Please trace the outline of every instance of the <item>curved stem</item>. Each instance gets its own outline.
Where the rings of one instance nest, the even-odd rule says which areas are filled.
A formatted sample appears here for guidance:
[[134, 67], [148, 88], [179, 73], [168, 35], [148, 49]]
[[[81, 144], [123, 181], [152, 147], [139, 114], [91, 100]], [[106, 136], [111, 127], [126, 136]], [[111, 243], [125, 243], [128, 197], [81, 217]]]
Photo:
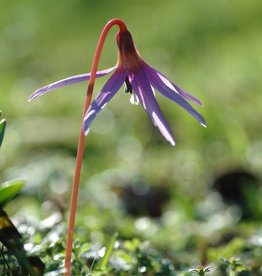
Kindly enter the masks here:
[[[71, 268], [71, 260], [73, 239], [75, 220], [77, 204], [78, 193], [81, 173], [82, 161], [84, 153], [85, 143], [85, 136], [82, 130], [82, 123], [81, 125], [78, 144], [76, 160], [75, 165], [75, 170], [72, 189], [69, 220], [68, 227], [66, 246], [66, 251], [65, 264], [64, 266], [65, 270], [64, 275], [69, 276]], [[99, 60], [106, 37], [108, 33], [112, 26], [118, 25], [120, 32], [127, 30], [125, 23], [120, 19], [111, 19], [105, 26], [101, 34], [98, 42], [91, 69], [91, 73], [89, 82], [87, 90], [86, 98], [83, 110], [82, 122], [85, 114], [91, 103], [92, 96]]]

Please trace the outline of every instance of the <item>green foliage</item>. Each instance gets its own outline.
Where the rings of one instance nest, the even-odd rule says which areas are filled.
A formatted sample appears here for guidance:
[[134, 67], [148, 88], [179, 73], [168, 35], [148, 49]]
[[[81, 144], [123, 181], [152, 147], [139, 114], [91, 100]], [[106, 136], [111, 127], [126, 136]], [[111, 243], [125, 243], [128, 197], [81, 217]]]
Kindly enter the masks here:
[[[75, 241], [74, 246], [73, 262], [72, 273], [76, 275], [140, 275], [144, 274], [163, 275], [175, 275], [175, 271], [174, 266], [170, 260], [162, 256], [160, 252], [158, 252], [151, 247], [148, 242], [142, 242], [137, 239], [123, 241], [116, 239], [117, 235], [114, 235], [105, 246], [98, 244], [93, 245], [89, 243], [82, 244], [79, 240]], [[60, 274], [63, 269], [63, 254], [61, 254], [64, 250], [62, 240], [58, 240], [54, 246], [49, 247], [48, 253], [49, 257], [45, 254], [45, 258], [47, 261], [46, 273], [53, 272]], [[43, 252], [47, 249], [43, 242], [38, 250]], [[51, 238], [52, 234], [47, 236], [47, 239]], [[60, 248], [60, 254], [58, 253], [58, 248]]]
[[[5, 130], [6, 124], [6, 120], [4, 119], [0, 119], [0, 148], [1, 146], [3, 141]], [[1, 116], [1, 110], [0, 112], [0, 118]]]
[[99, 262], [98, 267], [97, 265], [98, 270], [104, 271], [103, 270], [107, 265], [109, 261], [109, 259], [113, 251], [114, 247], [114, 245], [116, 241], [118, 235], [116, 234], [114, 235], [113, 236], [108, 243], [107, 247], [106, 245], [106, 250], [104, 255]]
[[231, 257], [230, 259], [221, 259], [221, 261], [227, 269], [228, 273], [229, 271], [229, 276], [234, 276], [239, 275], [240, 272], [249, 271], [251, 270], [251, 268], [243, 263], [243, 261], [242, 261], [238, 258]]
[[6, 182], [0, 184], [0, 206], [3, 206], [20, 192], [24, 186], [24, 181], [20, 180], [14, 180]]
[[[13, 180], [1, 184], [0, 187], [0, 243], [1, 247], [0, 252], [1, 256], [0, 261], [0, 275], [25, 275], [38, 276], [43, 275], [44, 265], [40, 259], [36, 256], [27, 256], [23, 239], [16, 227], [12, 222], [7, 213], [3, 209], [2, 207], [14, 198], [20, 191], [24, 186], [24, 182], [20, 180]], [[4, 136], [5, 125], [5, 121], [2, 120], [0, 123], [0, 146]]]
[[197, 267], [193, 269], [188, 270], [191, 272], [195, 272], [196, 273], [200, 276], [205, 276], [207, 273], [212, 271], [212, 267], [210, 266], [206, 267], [200, 266]]

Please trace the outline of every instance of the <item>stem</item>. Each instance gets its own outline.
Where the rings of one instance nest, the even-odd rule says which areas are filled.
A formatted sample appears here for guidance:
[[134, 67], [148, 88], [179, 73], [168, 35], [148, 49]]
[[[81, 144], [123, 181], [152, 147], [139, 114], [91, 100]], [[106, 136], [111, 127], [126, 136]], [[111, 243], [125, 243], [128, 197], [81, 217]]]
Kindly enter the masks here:
[[[73, 182], [71, 198], [69, 219], [67, 236], [66, 247], [66, 253], [64, 269], [65, 268], [64, 276], [69, 276], [71, 268], [71, 260], [73, 239], [75, 220], [78, 194], [80, 179], [82, 163], [84, 153], [85, 145], [85, 136], [82, 129], [82, 123], [81, 125], [78, 144], [76, 160], [75, 165], [75, 170]], [[95, 80], [96, 74], [101, 53], [106, 37], [111, 27], [115, 25], [118, 25], [120, 32], [127, 30], [125, 23], [119, 19], [111, 19], [105, 26], [101, 34], [98, 42], [91, 69], [91, 73], [89, 82], [87, 90], [86, 98], [83, 110], [82, 118], [82, 122], [83, 122], [85, 114], [91, 103], [92, 96]]]

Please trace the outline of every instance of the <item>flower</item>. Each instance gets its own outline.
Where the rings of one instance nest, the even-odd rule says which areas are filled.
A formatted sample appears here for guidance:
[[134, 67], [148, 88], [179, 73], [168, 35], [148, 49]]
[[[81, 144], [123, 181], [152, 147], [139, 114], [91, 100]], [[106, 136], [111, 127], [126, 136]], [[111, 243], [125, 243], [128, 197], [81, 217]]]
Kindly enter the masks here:
[[[161, 73], [147, 64], [142, 58], [135, 47], [132, 37], [128, 30], [118, 32], [116, 39], [119, 51], [118, 60], [116, 66], [96, 73], [96, 77], [101, 77], [115, 71], [105, 84], [101, 91], [97, 96], [88, 109], [84, 117], [83, 130], [86, 135], [89, 131], [90, 125], [100, 110], [101, 111], [125, 82], [125, 92], [131, 94], [131, 103], [137, 104], [140, 102], [152, 120], [155, 125], [170, 144], [175, 145], [173, 133], [165, 119], [155, 98], [154, 89], [158, 90], [162, 94], [179, 105], [183, 108], [199, 121], [201, 125], [206, 126], [205, 119], [186, 101], [188, 100], [198, 105], [202, 105], [200, 101], [180, 88], [169, 80]], [[56, 82], [37, 90], [30, 96], [29, 101], [38, 97], [57, 88], [74, 83], [84, 81], [90, 79], [90, 73], [73, 76]]]

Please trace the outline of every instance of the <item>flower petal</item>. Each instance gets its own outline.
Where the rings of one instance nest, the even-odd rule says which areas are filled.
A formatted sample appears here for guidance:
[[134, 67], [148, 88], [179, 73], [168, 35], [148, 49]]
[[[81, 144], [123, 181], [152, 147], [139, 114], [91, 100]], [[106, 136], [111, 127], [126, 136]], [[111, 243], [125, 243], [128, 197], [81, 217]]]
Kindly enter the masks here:
[[[28, 101], [30, 101], [43, 95], [53, 90], [63, 86], [69, 85], [75, 83], [84, 81], [89, 80], [91, 74], [89, 73], [84, 73], [86, 74], [82, 74], [69, 77], [58, 81], [43, 87], [37, 90], [29, 97]], [[100, 71], [97, 72], [96, 75], [97, 78], [100, 77], [107, 75], [115, 69], [115, 65], [114, 67]]]
[[92, 103], [85, 115], [84, 120], [83, 126], [83, 130], [86, 136], [88, 134], [90, 125], [93, 120], [96, 116], [98, 112], [106, 106], [106, 105], [121, 87], [126, 77], [126, 71], [124, 70], [117, 70], [109, 79], [104, 86], [101, 91]]
[[147, 73], [152, 75], [152, 77], [156, 78], [163, 87], [163, 88], [167, 86], [169, 88], [180, 95], [184, 98], [193, 102], [196, 104], [201, 105], [203, 105], [200, 100], [199, 100], [182, 89], [178, 86], [172, 82], [166, 77], [161, 73], [144, 62], [144, 67], [146, 67]]
[[158, 128], [162, 134], [166, 139], [168, 141], [174, 146], [175, 144], [173, 133], [165, 119], [155, 98], [152, 87], [151, 86], [145, 75], [142, 71], [138, 72], [136, 72], [134, 76], [130, 76], [130, 81], [135, 93], [139, 99], [143, 106], [146, 111], [151, 118], [156, 127], [158, 127]]
[[148, 78], [150, 82], [153, 86], [156, 89], [162, 94], [175, 102], [187, 111], [194, 117], [198, 120], [200, 121], [201, 125], [206, 126], [206, 122], [202, 115], [195, 110], [180, 94], [175, 91], [168, 85], [166, 85], [157, 73], [157, 71], [152, 68], [148, 66], [143, 66], [146, 72]]

